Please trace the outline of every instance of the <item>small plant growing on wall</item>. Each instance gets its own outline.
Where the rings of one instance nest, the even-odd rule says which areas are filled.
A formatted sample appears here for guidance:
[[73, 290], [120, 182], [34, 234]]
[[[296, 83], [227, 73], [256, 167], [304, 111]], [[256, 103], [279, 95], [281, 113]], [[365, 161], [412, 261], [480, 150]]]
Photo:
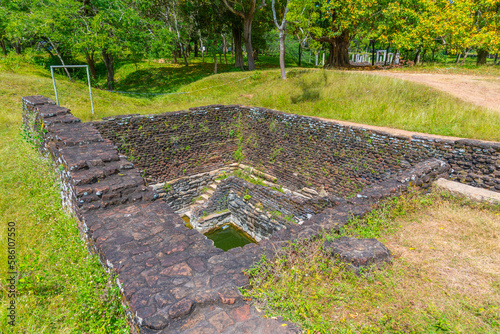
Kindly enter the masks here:
[[233, 153], [233, 157], [236, 161], [241, 162], [244, 158], [244, 156], [242, 152], [242, 147], [238, 147], [238, 149]]
[[251, 195], [249, 195], [249, 190], [247, 187], [246, 191], [246, 195], [244, 196], [244, 200], [247, 201], [249, 201], [251, 199]]
[[224, 172], [215, 179], [218, 180], [222, 180], [227, 178], [228, 176], [226, 173], [226, 171], [222, 171]]
[[165, 192], [169, 192], [173, 189], [171, 184], [165, 183], [163, 187], [165, 191]]
[[281, 152], [283, 151], [283, 148], [277, 148], [277, 149], [273, 151], [270, 157], [269, 161], [270, 163], [274, 163], [276, 158], [280, 153]]
[[269, 130], [272, 132], [276, 132], [276, 121], [274, 120], [272, 120], [269, 126]]

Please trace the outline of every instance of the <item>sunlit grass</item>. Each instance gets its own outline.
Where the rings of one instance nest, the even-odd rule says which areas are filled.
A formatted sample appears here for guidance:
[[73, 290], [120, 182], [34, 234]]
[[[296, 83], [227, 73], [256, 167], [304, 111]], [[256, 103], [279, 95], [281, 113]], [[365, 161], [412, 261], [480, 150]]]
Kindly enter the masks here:
[[[94, 104], [97, 115], [91, 115], [87, 88], [84, 83], [67, 81], [64, 77], [58, 77], [60, 103], [73, 111], [75, 115], [85, 121], [113, 115], [134, 113], [147, 114], [178, 110], [209, 104], [238, 104], [271, 108], [300, 114], [396, 128], [413, 131], [435, 134], [487, 140], [500, 140], [500, 114], [462, 101], [447, 94], [426, 86], [391, 78], [370, 75], [361, 73], [340, 71], [327, 71], [316, 69], [289, 69], [287, 81], [280, 80], [278, 70], [269, 70], [253, 72], [232, 72], [209, 76], [173, 90], [164, 88], [171, 93], [188, 93], [144, 97], [130, 96], [94, 89]], [[18, 110], [20, 96], [38, 94], [54, 97], [51, 79], [42, 71], [36, 68], [35, 75], [28, 75], [30, 66], [20, 69], [0, 72], [0, 92], [4, 94], [4, 102], [11, 112], [0, 114], [0, 121], [11, 123], [21, 119]], [[150, 85], [157, 88], [153, 80]]]
[[[325, 235], [317, 240], [299, 242], [290, 246], [283, 256], [263, 262], [251, 269], [251, 288], [244, 293], [250, 297], [271, 316], [282, 316], [301, 325], [306, 333], [434, 333], [441, 332], [464, 333], [495, 333], [500, 331], [500, 248], [496, 234], [500, 226], [500, 207], [475, 204], [435, 192], [430, 195], [423, 195], [413, 192], [390, 202], [364, 219], [352, 222], [347, 229], [338, 234]], [[394, 257], [392, 264], [375, 271], [365, 270], [361, 276], [357, 276], [343, 264], [327, 256], [320, 247], [324, 240], [340, 236], [376, 237], [387, 245]]]
[[[4, 126], [0, 129], [0, 206], [1, 236], [0, 246], [3, 250], [0, 254], [0, 276], [3, 278], [0, 287], [1, 306], [0, 333], [66, 333], [70, 332], [89, 333], [128, 333], [128, 328], [121, 303], [118, 288], [110, 279], [96, 256], [91, 256], [86, 247], [85, 242], [80, 236], [75, 220], [63, 212], [59, 192], [59, 184], [52, 166], [47, 159], [42, 159], [37, 151], [28, 143], [21, 139], [19, 128], [13, 125], [8, 128]], [[16, 326], [8, 326], [6, 313], [9, 300], [6, 289], [7, 267], [7, 222], [14, 222], [16, 226], [16, 238], [18, 293], [16, 299]]]

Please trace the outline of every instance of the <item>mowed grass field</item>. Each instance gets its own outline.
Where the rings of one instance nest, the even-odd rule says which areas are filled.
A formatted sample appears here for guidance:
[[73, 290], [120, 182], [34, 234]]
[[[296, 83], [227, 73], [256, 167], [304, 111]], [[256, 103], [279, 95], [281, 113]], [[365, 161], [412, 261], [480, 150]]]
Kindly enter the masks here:
[[[118, 291], [96, 257], [90, 255], [78, 231], [76, 221], [63, 212], [60, 204], [58, 182], [47, 159], [41, 158], [31, 145], [23, 139], [21, 124], [21, 96], [42, 95], [54, 98], [50, 73], [45, 68], [11, 60], [0, 60], [0, 245], [1, 277], [7, 277], [7, 222], [15, 222], [18, 269], [17, 326], [11, 327], [7, 325], [6, 308], [8, 302], [5, 279], [1, 281], [0, 333], [125, 333], [129, 331], [120, 303]], [[97, 90], [93, 90], [96, 115], [91, 114], [87, 86], [82, 82], [70, 82], [63, 76], [57, 76], [60, 104], [71, 109], [75, 116], [87, 121], [113, 115], [134, 113], [149, 114], [178, 110], [209, 104], [240, 104], [271, 108], [295, 113], [437, 134], [500, 141], [500, 115], [463, 102], [423, 86], [388, 78], [371, 76], [360, 73], [298, 68], [288, 70], [289, 79], [281, 81], [278, 70], [270, 69], [264, 61], [256, 72], [235, 72], [228, 66], [221, 69], [228, 72], [210, 76], [211, 65], [194, 63], [187, 68], [166, 64], [143, 64], [136, 69], [134, 64], [117, 71], [118, 88], [132, 92], [183, 93], [157, 96], [126, 95]], [[165, 72], [173, 78], [166, 81]], [[299, 318], [291, 317], [303, 324]]]

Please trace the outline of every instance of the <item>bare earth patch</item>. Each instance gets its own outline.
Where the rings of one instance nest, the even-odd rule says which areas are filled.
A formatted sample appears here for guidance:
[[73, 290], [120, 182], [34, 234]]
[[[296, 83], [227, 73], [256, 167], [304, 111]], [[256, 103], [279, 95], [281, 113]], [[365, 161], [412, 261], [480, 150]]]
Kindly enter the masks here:
[[369, 71], [368, 73], [396, 78], [424, 84], [450, 94], [458, 98], [471, 103], [500, 112], [500, 78], [493, 77], [453, 74], [415, 73], [385, 71]]
[[[398, 259], [395, 264], [403, 262], [413, 268], [417, 268], [432, 281], [416, 283], [411, 278], [407, 282], [411, 286], [418, 289], [418, 300], [425, 305], [433, 304], [442, 311], [454, 309], [457, 317], [461, 319], [459, 305], [466, 300], [476, 305], [484, 305], [478, 309], [485, 309], [489, 305], [500, 305], [500, 212], [495, 212], [462, 206], [446, 201], [440, 201], [420, 214], [413, 217], [414, 221], [400, 220], [402, 228], [395, 234], [387, 238], [386, 245]], [[474, 321], [472, 328], [480, 328], [485, 325], [482, 321], [487, 321], [488, 315], [479, 315]], [[443, 293], [452, 298], [443, 298]]]

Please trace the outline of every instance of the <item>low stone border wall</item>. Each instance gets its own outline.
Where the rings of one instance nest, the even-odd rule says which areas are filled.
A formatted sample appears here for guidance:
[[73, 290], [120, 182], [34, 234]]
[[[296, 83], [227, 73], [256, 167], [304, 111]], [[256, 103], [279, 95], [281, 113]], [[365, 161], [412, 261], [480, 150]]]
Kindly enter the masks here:
[[410, 183], [426, 186], [437, 177], [449, 175], [449, 164], [433, 158], [416, 164], [391, 178], [366, 187], [352, 199], [337, 198], [334, 206], [320, 212], [301, 224], [292, 224], [272, 234], [269, 239], [224, 252], [214, 247], [212, 242], [197, 231], [186, 228], [182, 220], [151, 188], [146, 186], [137, 169], [106, 139], [89, 123], [82, 123], [66, 109], [55, 105], [52, 101], [41, 96], [23, 97], [23, 117], [27, 131], [45, 154], [50, 155], [61, 178], [62, 196], [64, 203], [78, 219], [91, 247], [100, 257], [103, 264], [115, 274], [132, 319], [141, 333], [178, 333], [202, 331], [206, 333], [298, 333], [300, 329], [279, 319], [263, 319], [256, 309], [243, 300], [238, 288], [248, 285], [248, 279], [243, 272], [264, 255], [270, 258], [291, 240], [310, 238], [325, 230], [338, 229], [347, 223], [351, 217], [364, 215], [381, 199], [388, 196], [396, 196], [406, 189]]

